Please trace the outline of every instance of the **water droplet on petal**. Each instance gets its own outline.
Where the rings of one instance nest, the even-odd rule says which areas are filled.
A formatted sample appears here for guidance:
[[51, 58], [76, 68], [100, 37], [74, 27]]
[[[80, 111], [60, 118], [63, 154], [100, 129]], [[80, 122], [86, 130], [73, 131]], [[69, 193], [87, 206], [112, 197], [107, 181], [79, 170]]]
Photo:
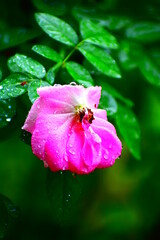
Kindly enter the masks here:
[[75, 155], [75, 151], [73, 149], [69, 149], [69, 152], [73, 155]]
[[75, 86], [77, 85], [76, 82], [71, 82], [70, 85]]
[[110, 144], [109, 147], [110, 150], [112, 148], [112, 144]]

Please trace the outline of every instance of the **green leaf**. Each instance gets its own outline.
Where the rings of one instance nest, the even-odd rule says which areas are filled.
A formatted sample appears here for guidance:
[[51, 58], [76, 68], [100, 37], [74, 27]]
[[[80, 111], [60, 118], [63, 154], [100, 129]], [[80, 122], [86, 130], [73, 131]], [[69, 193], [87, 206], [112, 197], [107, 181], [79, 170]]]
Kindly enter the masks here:
[[38, 78], [43, 78], [45, 76], [46, 72], [44, 67], [38, 62], [34, 60], [33, 59], [21, 54], [17, 54], [13, 57], [12, 61], [14, 61], [17, 65], [18, 67], [22, 69], [26, 72], [29, 73], [34, 76]]
[[106, 91], [102, 89], [101, 93], [101, 97], [99, 105], [99, 108], [105, 109], [107, 112], [107, 116], [110, 116], [116, 113], [117, 111], [117, 104], [115, 99]]
[[119, 69], [114, 59], [110, 56], [108, 52], [97, 47], [88, 43], [84, 43], [78, 47], [79, 51], [85, 56], [87, 60], [91, 63], [100, 71], [104, 74], [108, 76], [116, 78], [120, 78], [121, 77]]
[[37, 92], [37, 88], [41, 87], [50, 86], [50, 84], [48, 82], [39, 80], [35, 80], [31, 82], [30, 83], [28, 87], [28, 95], [31, 102], [34, 103], [34, 102], [39, 96]]
[[16, 64], [15, 60], [15, 56], [13, 56], [9, 58], [7, 63], [8, 67], [11, 72], [15, 72], [24, 73], [25, 71], [20, 67]]
[[134, 24], [133, 24], [129, 27], [126, 30], [126, 36], [133, 39], [138, 40], [141, 42], [151, 42], [155, 41], [160, 40], [160, 25], [159, 23], [149, 22], [142, 22]]
[[39, 32], [35, 31], [35, 29], [33, 30], [29, 30], [22, 28], [17, 28], [13, 29], [8, 29], [4, 31], [1, 32], [0, 37], [0, 50], [2, 50], [19, 45], [22, 43], [32, 39], [38, 36], [39, 36]]
[[0, 68], [0, 81], [2, 78], [2, 72]]
[[78, 37], [76, 33], [69, 24], [58, 18], [49, 14], [41, 13], [36, 13], [35, 16], [36, 20], [39, 25], [50, 37], [67, 45], [72, 46], [76, 45], [78, 42]]
[[19, 209], [13, 204], [11, 200], [4, 196], [5, 195], [0, 194], [0, 239], [4, 238], [8, 229], [13, 221], [19, 216]]
[[54, 67], [52, 68], [50, 68], [47, 73], [46, 75], [46, 79], [48, 83], [52, 85], [54, 83], [55, 79], [55, 71]]
[[24, 74], [13, 73], [0, 83], [0, 99], [7, 99], [12, 97], [16, 97], [23, 94], [27, 91], [28, 80], [29, 80], [27, 76], [23, 75]]
[[131, 107], [135, 104], [130, 100], [128, 99], [123, 97], [117, 90], [105, 82], [101, 82], [102, 90], [105, 90], [111, 95], [115, 98], [121, 101], [129, 107]]
[[143, 58], [140, 62], [139, 67], [141, 72], [144, 76], [147, 81], [156, 86], [160, 86], [160, 71], [159, 67], [155, 65], [153, 61], [146, 56], [146, 57]]
[[141, 158], [140, 153], [140, 127], [138, 122], [136, 118], [134, 113], [129, 109], [119, 104], [118, 107], [118, 111], [116, 115], [116, 122], [119, 130], [127, 145], [129, 149], [135, 158], [139, 160]]
[[99, 46], [107, 48], [116, 49], [118, 48], [118, 43], [115, 37], [102, 27], [98, 24], [91, 21], [87, 19], [83, 19], [80, 23], [80, 31], [82, 36], [85, 41], [92, 43]]
[[87, 87], [95, 85], [94, 84], [93, 80], [89, 72], [81, 65], [75, 62], [70, 62], [72, 61], [68, 62], [65, 65], [68, 72], [73, 78], [74, 80], [80, 84], [83, 84]]
[[44, 45], [34, 45], [32, 48], [32, 50], [44, 57], [48, 59], [52, 60], [56, 62], [58, 62], [62, 61], [62, 58], [61, 57], [56, 51], [49, 47]]
[[53, 213], [53, 216], [57, 224], [58, 223], [59, 223], [63, 225], [69, 225], [75, 223], [76, 220], [77, 222], [77, 213], [79, 210], [79, 206], [81, 198], [80, 199], [82, 192], [82, 186], [80, 180], [81, 180], [81, 176], [77, 176], [75, 177], [70, 171], [66, 171], [54, 172], [48, 171], [47, 180], [47, 192], [50, 200]]
[[10, 99], [6, 100], [0, 100], [0, 128], [1, 128], [5, 126], [9, 123], [10, 123], [12, 119], [16, 112], [16, 107], [15, 100], [13, 99]]

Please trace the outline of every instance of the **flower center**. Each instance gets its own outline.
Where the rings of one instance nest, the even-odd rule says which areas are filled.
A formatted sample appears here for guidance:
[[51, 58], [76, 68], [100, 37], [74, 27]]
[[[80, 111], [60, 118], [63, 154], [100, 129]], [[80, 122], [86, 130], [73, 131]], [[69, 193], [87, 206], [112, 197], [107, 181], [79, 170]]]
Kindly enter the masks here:
[[82, 122], [82, 120], [86, 120], [87, 121], [91, 124], [94, 119], [94, 116], [92, 110], [86, 107], [75, 107], [76, 111], [76, 114], [78, 117], [79, 122]]

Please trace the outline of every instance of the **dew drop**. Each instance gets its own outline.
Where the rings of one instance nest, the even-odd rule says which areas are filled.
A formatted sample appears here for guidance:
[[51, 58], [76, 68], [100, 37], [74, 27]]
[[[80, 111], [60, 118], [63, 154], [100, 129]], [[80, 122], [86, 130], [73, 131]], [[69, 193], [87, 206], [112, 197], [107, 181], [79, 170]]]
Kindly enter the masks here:
[[105, 154], [103, 155], [104, 159], [108, 160], [106, 159], [108, 159], [108, 155]]
[[3, 86], [0, 86], [0, 90], [3, 89]]
[[112, 148], [112, 144], [110, 144], [109, 147], [110, 150]]
[[73, 155], [75, 155], [75, 151], [71, 149], [69, 149], [69, 152]]
[[11, 118], [6, 118], [6, 121], [9, 122], [11, 121]]
[[13, 106], [9, 105], [8, 108], [11, 109], [12, 107]]
[[75, 86], [77, 85], [76, 82], [71, 82], [70, 85]]

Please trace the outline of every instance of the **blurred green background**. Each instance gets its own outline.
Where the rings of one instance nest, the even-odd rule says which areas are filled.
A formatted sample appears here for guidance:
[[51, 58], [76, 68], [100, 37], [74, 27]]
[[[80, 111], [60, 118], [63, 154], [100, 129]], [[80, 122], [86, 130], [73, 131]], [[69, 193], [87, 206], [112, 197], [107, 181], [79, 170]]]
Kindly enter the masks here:
[[[97, 170], [91, 174], [86, 176], [71, 176], [74, 185], [77, 187], [73, 190], [81, 193], [76, 203], [69, 205], [69, 218], [68, 223], [59, 223], [57, 216], [55, 216], [55, 209], [57, 205], [54, 201], [54, 199], [50, 202], [48, 197], [54, 192], [55, 185], [48, 190], [48, 183], [52, 174], [48, 170], [43, 167], [43, 163], [32, 154], [31, 147], [23, 142], [21, 136], [21, 129], [27, 114], [30, 107], [29, 100], [24, 96], [20, 97], [16, 100], [17, 112], [11, 123], [0, 130], [0, 193], [10, 199], [18, 207], [19, 217], [15, 221], [6, 219], [6, 227], [5, 239], [19, 240], [36, 239], [112, 239], [156, 239], [160, 238], [159, 228], [160, 228], [160, 176], [159, 172], [160, 166], [160, 93], [159, 88], [147, 82], [138, 69], [134, 67], [134, 60], [131, 65], [120, 60], [120, 64], [122, 75], [122, 79], [113, 81], [109, 80], [112, 85], [117, 88], [122, 95], [130, 99], [135, 103], [134, 110], [140, 123], [141, 131], [141, 153], [142, 157], [141, 161], [136, 161], [130, 153], [125, 143], [122, 138], [123, 145], [122, 158], [116, 161], [115, 165], [111, 168], [103, 170]], [[120, 17], [122, 24], [127, 25], [131, 18], [133, 22], [143, 21], [160, 23], [160, 1], [156, 0], [152, 1], [147, 0], [143, 1], [107, 0], [99, 1], [94, 0], [80, 1], [62, 1], [46, 0], [20, 1], [1, 0], [0, 5], [0, 68], [2, 69], [3, 79], [10, 73], [7, 67], [7, 59], [16, 53], [33, 54], [30, 50], [32, 45], [40, 41], [39, 40], [50, 43], [50, 39], [45, 40], [34, 19], [34, 13], [38, 11], [47, 12], [67, 20], [76, 30], [77, 24], [73, 16], [73, 7], [78, 6], [89, 10], [81, 11], [84, 13], [89, 12], [93, 17], [102, 14], [107, 16], [115, 16]], [[34, 29], [34, 34], [27, 33], [27, 38], [17, 44], [10, 44], [8, 34], [12, 35], [12, 30], [20, 28], [30, 30]], [[150, 36], [150, 41], [142, 42], [143, 48], [152, 51], [154, 59], [160, 64], [159, 60], [160, 52], [160, 45], [158, 40], [152, 41], [152, 30]], [[106, 21], [107, 27], [112, 30], [119, 41], [123, 40], [124, 28], [115, 29], [120, 20], [114, 22], [111, 17]], [[140, 44], [137, 40], [126, 40], [131, 44]], [[136, 52], [133, 48], [134, 55], [138, 55], [139, 47]], [[2, 38], [2, 34], [6, 34], [6, 38]], [[160, 30], [157, 30], [157, 35], [160, 34]], [[57, 180], [56, 185], [60, 184]], [[114, 122], [112, 118], [109, 120]]]

